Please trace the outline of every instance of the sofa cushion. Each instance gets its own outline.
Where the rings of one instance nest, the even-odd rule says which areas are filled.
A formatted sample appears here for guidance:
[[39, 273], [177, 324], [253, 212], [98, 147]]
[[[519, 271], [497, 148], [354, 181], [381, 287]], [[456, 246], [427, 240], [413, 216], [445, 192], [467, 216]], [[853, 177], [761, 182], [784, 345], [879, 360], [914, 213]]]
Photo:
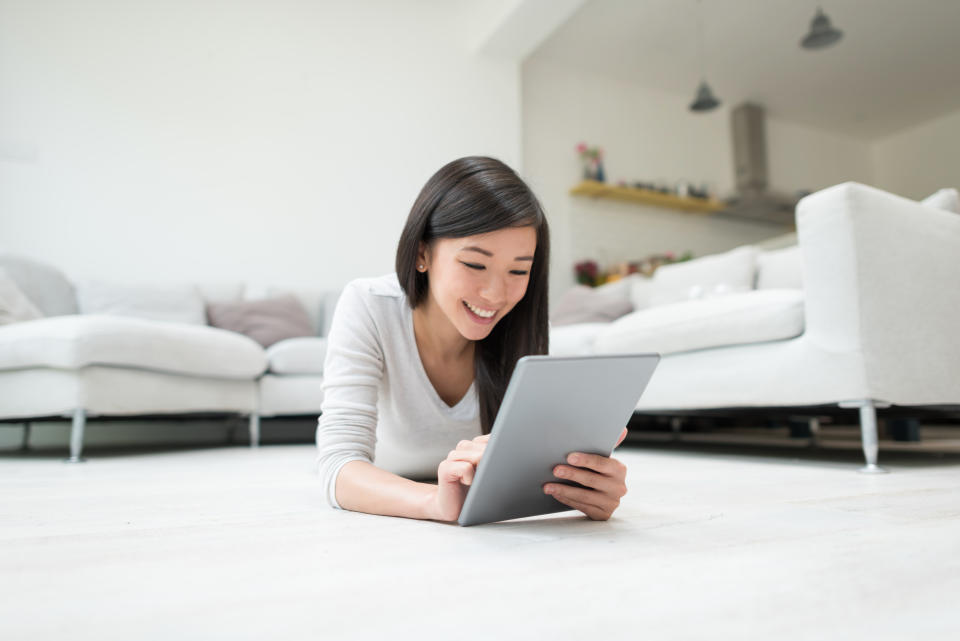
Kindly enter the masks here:
[[94, 364], [138, 368], [191, 375], [225, 378], [253, 379], [265, 371], [267, 362], [264, 350], [253, 340], [245, 336], [212, 327], [108, 315], [73, 315], [44, 318], [0, 327], [0, 369], [43, 367], [75, 369]]
[[313, 330], [306, 312], [298, 299], [292, 293], [281, 297], [258, 300], [211, 303], [207, 304], [207, 315], [210, 325], [246, 335], [255, 340], [264, 347], [268, 347], [281, 340], [297, 337], [312, 336]]
[[74, 285], [55, 267], [22, 256], [11, 254], [2, 254], [0, 258], [0, 267], [4, 268], [27, 298], [46, 316], [70, 315], [76, 314], [78, 310]]
[[654, 352], [665, 354], [732, 345], [787, 339], [801, 335], [804, 329], [803, 291], [789, 289], [767, 289], [734, 294], [655, 307], [630, 314], [608, 325], [595, 337], [594, 348], [597, 353]]
[[80, 314], [102, 314], [198, 325], [206, 325], [203, 299], [197, 287], [191, 284], [122, 283], [96, 279], [82, 279], [77, 282], [77, 298]]
[[654, 273], [650, 298], [651, 305], [655, 306], [708, 297], [715, 295], [741, 292], [753, 289], [756, 272], [756, 257], [759, 250], [751, 246], [742, 246], [724, 253], [711, 255], [697, 259], [661, 266]]
[[760, 252], [757, 257], [757, 289], [802, 289], [803, 285], [800, 252], [799, 247], [795, 246], [769, 251]]
[[42, 313], [19, 288], [17, 284], [1, 266], [0, 268], [0, 325], [36, 319], [43, 317]]
[[564, 356], [587, 355], [593, 353], [593, 344], [596, 337], [599, 333], [609, 327], [610, 322], [600, 323], [582, 323], [555, 327], [551, 326], [549, 335], [550, 339], [549, 350], [549, 355]]
[[284, 339], [273, 344], [267, 350], [267, 356], [269, 364], [269, 371], [278, 374], [300, 375], [305, 374], [318, 375], [323, 373], [323, 365], [326, 353], [327, 343], [326, 338], [311, 336]]

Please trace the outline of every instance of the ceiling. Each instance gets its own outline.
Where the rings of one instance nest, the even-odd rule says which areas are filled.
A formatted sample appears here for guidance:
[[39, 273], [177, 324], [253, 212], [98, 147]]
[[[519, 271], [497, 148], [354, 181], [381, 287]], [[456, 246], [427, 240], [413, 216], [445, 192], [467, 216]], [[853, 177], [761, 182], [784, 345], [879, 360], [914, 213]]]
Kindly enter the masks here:
[[[798, 45], [808, 30], [819, 3], [805, 0], [705, 0], [701, 3], [706, 78], [720, 100], [728, 107], [749, 100], [766, 106], [767, 115], [871, 141], [960, 109], [960, 0], [826, 0], [820, 4], [836, 28], [844, 31], [844, 38], [832, 47], [812, 52]], [[587, 0], [534, 50], [527, 60], [555, 63], [686, 96], [691, 102], [701, 75], [697, 52], [697, 5], [695, 0]]]

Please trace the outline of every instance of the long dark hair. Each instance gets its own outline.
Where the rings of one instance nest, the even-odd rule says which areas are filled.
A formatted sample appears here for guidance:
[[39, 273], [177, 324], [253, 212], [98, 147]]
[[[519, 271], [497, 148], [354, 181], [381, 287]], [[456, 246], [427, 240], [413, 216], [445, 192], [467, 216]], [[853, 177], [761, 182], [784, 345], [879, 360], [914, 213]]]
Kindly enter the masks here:
[[443, 238], [457, 238], [486, 233], [509, 227], [532, 226], [536, 231], [536, 249], [525, 296], [495, 326], [487, 337], [476, 342], [474, 364], [482, 433], [489, 434], [499, 409], [508, 383], [517, 362], [524, 355], [547, 354], [549, 345], [548, 318], [549, 229], [542, 207], [527, 184], [505, 163], [490, 157], [471, 156], [452, 161], [435, 173], [422, 189], [411, 210], [399, 241], [396, 258], [396, 270], [400, 284], [407, 296], [412, 309], [426, 301], [429, 287], [428, 274], [417, 271], [416, 264], [420, 244]]

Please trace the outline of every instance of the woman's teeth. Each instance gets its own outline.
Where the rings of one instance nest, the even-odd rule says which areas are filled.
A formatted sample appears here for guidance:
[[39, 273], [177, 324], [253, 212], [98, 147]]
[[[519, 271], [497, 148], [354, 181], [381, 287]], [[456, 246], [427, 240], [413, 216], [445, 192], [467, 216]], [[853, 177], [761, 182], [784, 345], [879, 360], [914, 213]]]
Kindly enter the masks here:
[[476, 307], [465, 301], [464, 300], [464, 304], [474, 313], [478, 316], [485, 318], [490, 318], [496, 314], [496, 310], [490, 311], [485, 310]]

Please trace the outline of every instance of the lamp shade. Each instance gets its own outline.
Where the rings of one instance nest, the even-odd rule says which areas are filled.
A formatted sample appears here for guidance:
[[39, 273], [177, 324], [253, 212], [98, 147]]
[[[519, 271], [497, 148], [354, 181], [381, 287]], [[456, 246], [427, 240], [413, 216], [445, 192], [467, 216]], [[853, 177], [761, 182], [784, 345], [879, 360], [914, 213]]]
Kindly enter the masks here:
[[801, 42], [802, 47], [808, 49], [818, 49], [826, 47], [838, 41], [842, 38], [843, 32], [837, 29], [832, 26], [828, 17], [818, 8], [817, 13], [812, 21], [809, 33], [805, 36]]
[[720, 105], [720, 102], [714, 95], [706, 81], [702, 81], [698, 87], [694, 101], [690, 104], [689, 109], [695, 112], [705, 112], [713, 109]]

